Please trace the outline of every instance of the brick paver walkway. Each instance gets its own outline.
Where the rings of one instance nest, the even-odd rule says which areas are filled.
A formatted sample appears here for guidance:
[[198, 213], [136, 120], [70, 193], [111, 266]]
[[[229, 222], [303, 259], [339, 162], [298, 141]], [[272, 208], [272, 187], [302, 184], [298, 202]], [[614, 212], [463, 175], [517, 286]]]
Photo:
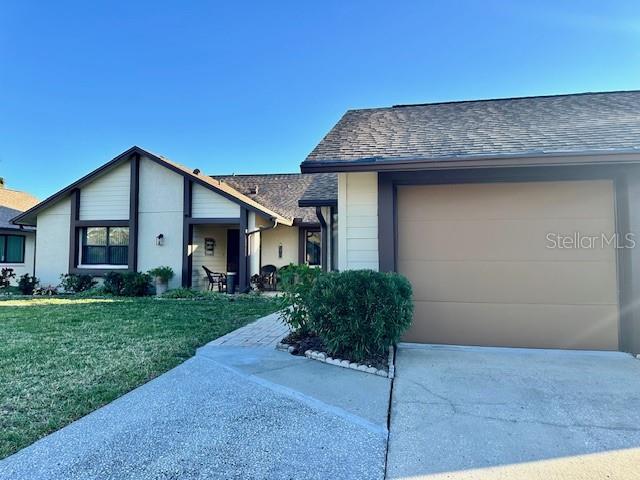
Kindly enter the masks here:
[[207, 345], [214, 346], [235, 346], [258, 347], [273, 347], [285, 336], [289, 333], [289, 328], [280, 318], [278, 312], [259, 319], [211, 342]]

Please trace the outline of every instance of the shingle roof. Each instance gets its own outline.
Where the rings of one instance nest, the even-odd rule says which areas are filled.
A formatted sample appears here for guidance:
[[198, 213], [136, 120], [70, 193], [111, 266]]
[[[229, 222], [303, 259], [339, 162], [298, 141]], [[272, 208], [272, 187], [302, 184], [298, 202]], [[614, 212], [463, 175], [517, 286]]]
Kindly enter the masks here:
[[[0, 206], [0, 229], [10, 229], [21, 230], [21, 229], [18, 225], [11, 223], [11, 219], [15, 217], [22, 212], [20, 210], [14, 209], [2, 206]], [[22, 230], [33, 231], [34, 229], [30, 227], [24, 227]]]
[[299, 204], [303, 206], [316, 206], [337, 205], [338, 191], [338, 187], [337, 174], [333, 173], [318, 173], [313, 175], [312, 181], [299, 201]]
[[[2, 187], [0, 190], [0, 229], [15, 229], [19, 231], [20, 227], [12, 223], [11, 224], [11, 219], [32, 207], [38, 203], [37, 198], [27, 193], [13, 190]], [[24, 230], [32, 231], [34, 229], [28, 228]]]
[[301, 167], [337, 162], [381, 163], [420, 159], [429, 160], [481, 156], [518, 156], [532, 154], [602, 152], [626, 152], [640, 150], [640, 91], [627, 91], [500, 99], [411, 105], [348, 111], [308, 156]]
[[333, 197], [337, 199], [337, 180], [334, 174], [306, 174], [290, 173], [286, 174], [233, 175], [212, 175], [213, 178], [223, 182], [252, 199], [288, 218], [294, 218], [306, 223], [319, 223], [313, 207], [299, 207], [299, 200], [305, 196], [307, 191], [319, 182], [328, 187], [332, 193]]
[[0, 206], [11, 208], [22, 212], [32, 207], [38, 203], [38, 199], [35, 197], [25, 192], [17, 191], [5, 188], [0, 188]]

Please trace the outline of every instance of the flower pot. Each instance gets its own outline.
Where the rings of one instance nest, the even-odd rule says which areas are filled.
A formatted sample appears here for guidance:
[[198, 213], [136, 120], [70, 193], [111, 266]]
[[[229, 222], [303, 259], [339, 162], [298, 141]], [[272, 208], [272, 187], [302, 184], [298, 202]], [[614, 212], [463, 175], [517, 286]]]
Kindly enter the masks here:
[[156, 296], [160, 296], [165, 293], [168, 289], [168, 282], [156, 276], [155, 281]]

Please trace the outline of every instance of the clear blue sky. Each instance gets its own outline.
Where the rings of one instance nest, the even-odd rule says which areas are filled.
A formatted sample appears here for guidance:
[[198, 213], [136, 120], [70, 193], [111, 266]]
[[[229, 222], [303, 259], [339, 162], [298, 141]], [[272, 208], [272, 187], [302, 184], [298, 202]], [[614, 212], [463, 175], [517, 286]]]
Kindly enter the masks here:
[[135, 144], [212, 174], [298, 171], [299, 163], [347, 109], [436, 101], [640, 88], [640, 5], [636, 2], [574, 2], [540, 1], [533, 2], [459, 1], [434, 2], [420, 1], [257, 1], [253, 2], [173, 1], [36, 2], [0, 0], [0, 173], [11, 188], [22, 189], [44, 198]]

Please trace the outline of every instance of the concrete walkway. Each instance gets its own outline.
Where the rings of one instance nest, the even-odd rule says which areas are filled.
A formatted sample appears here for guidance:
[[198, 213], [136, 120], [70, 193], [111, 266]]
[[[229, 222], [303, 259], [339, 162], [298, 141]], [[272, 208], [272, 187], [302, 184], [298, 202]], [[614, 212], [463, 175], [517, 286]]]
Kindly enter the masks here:
[[570, 480], [631, 479], [640, 477], [640, 362], [629, 355], [616, 352], [593, 352], [433, 346], [416, 348], [400, 348], [397, 354], [391, 417], [387, 472], [390, 479], [505, 480]]
[[390, 383], [388, 379], [331, 366], [264, 347], [228, 346], [232, 339], [240, 340], [239, 334], [221, 345], [208, 345], [200, 349], [195, 356], [176, 368], [107, 405], [0, 462], [0, 479], [60, 480], [123, 479], [325, 479], [329, 478], [383, 480], [387, 433], [386, 427]]

